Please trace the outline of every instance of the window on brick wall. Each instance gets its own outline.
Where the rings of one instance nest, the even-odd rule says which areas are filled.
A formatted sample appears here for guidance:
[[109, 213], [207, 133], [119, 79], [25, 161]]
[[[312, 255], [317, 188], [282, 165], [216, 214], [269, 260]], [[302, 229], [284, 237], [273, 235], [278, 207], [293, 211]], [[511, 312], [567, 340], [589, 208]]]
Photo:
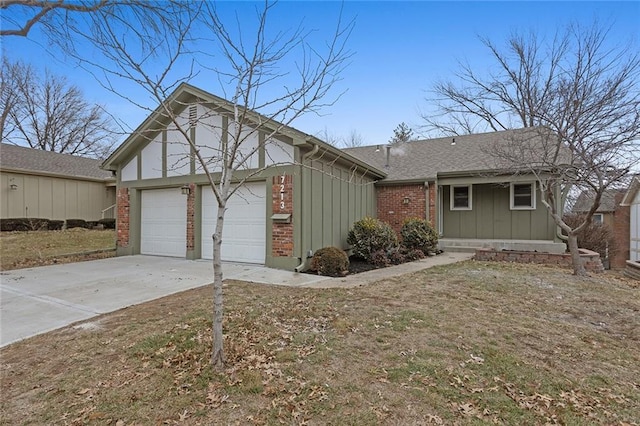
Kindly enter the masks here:
[[472, 185], [451, 185], [450, 208], [452, 210], [472, 210]]

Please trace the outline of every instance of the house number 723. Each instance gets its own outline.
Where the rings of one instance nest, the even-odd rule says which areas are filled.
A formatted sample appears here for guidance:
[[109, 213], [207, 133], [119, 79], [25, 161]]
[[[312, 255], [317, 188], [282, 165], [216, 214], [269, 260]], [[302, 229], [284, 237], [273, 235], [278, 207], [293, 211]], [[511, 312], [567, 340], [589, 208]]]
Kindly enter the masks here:
[[282, 175], [281, 177], [280, 175], [280, 210], [284, 210], [285, 208], [284, 196], [285, 192], [285, 184], [284, 184], [286, 176]]

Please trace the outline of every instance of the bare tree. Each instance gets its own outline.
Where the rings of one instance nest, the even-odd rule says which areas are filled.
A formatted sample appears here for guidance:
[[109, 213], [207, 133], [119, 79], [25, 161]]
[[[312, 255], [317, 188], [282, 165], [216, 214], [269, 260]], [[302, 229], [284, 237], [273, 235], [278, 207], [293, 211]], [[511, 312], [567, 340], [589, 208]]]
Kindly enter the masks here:
[[[225, 360], [223, 345], [223, 276], [221, 260], [222, 240], [227, 202], [248, 180], [265, 170], [255, 166], [251, 160], [265, 144], [274, 143], [277, 136], [298, 117], [307, 112], [315, 112], [334, 103], [340, 95], [331, 92], [351, 54], [345, 46], [353, 25], [352, 21], [345, 25], [339, 17], [335, 30], [324, 46], [311, 46], [307, 40], [311, 33], [300, 26], [291, 31], [268, 32], [266, 26], [274, 5], [266, 0], [261, 6], [255, 6], [254, 22], [246, 22], [238, 16], [234, 26], [229, 26], [221, 19], [215, 3], [205, 3], [197, 21], [184, 21], [176, 39], [168, 40], [156, 52], [164, 52], [163, 68], [158, 67], [159, 60], [148, 62], [146, 56], [130, 50], [117, 31], [108, 21], [101, 24], [99, 38], [103, 55], [110, 58], [111, 70], [95, 64], [106, 77], [103, 81], [106, 87], [137, 104], [142, 105], [117, 89], [114, 79], [123, 78], [134, 82], [146, 91], [159, 107], [162, 118], [170, 122], [176, 143], [185, 143], [195, 158], [201, 173], [205, 174], [218, 206], [218, 212], [213, 240], [213, 253], [214, 297], [212, 365], [222, 370]], [[178, 83], [189, 78], [191, 73], [179, 79], [171, 78], [171, 68], [187, 53], [193, 56], [192, 45], [189, 41], [191, 26], [198, 24], [201, 44], [209, 34], [207, 49], [200, 57], [202, 62], [210, 60], [215, 51], [214, 66], [202, 67], [200, 77], [209, 76], [212, 83], [219, 83], [234, 112], [228, 116], [228, 134], [220, 138], [219, 147], [201, 146], [192, 137], [190, 128], [194, 125], [210, 126], [212, 131], [220, 131], [209, 120], [216, 111], [201, 115], [192, 115], [188, 121], [181, 114], [191, 106], [177, 101], [169, 96]], [[176, 157], [175, 166], [179, 167], [181, 159]]]
[[324, 142], [336, 147], [342, 147], [346, 148], [357, 147], [364, 145], [364, 140], [361, 134], [354, 129], [352, 129], [347, 137], [341, 137], [336, 135], [332, 133], [325, 127], [322, 131], [317, 133], [316, 136]]
[[356, 130], [352, 129], [349, 134], [348, 137], [343, 140], [342, 146], [346, 148], [350, 148], [363, 146], [364, 144], [364, 139], [360, 133]]
[[43, 79], [38, 77], [32, 67], [21, 63], [9, 63], [5, 58], [3, 62], [2, 81], [3, 92], [2, 101], [2, 140], [13, 144], [26, 145], [32, 148], [62, 153], [100, 158], [105, 158], [115, 142], [112, 120], [100, 105], [90, 105], [84, 98], [79, 88], [68, 83], [65, 77], [55, 76], [46, 71]]
[[28, 37], [33, 27], [39, 27], [51, 43], [67, 49], [74, 46], [78, 41], [90, 39], [93, 29], [105, 21], [116, 22], [133, 30], [129, 35], [143, 41], [149, 41], [154, 36], [162, 33], [161, 25], [171, 25], [175, 17], [176, 8], [181, 8], [180, 1], [167, 0], [162, 2], [156, 2], [145, 0], [0, 0], [0, 8], [3, 12], [3, 25], [0, 31], [0, 36], [11, 36]]
[[21, 62], [12, 63], [5, 57], [3, 57], [0, 72], [0, 141], [4, 142], [7, 135], [11, 134], [15, 131], [14, 121], [10, 119], [10, 113], [16, 110], [17, 105], [20, 101], [20, 94], [19, 87], [24, 87], [32, 85], [32, 80], [35, 73], [32, 67]]
[[[467, 64], [456, 74], [458, 81], [447, 81], [436, 84], [433, 91], [438, 112], [433, 116], [423, 116], [428, 129], [446, 134], [455, 134], [520, 127], [537, 127], [538, 141], [536, 146], [515, 139], [508, 149], [496, 150], [495, 156], [503, 162], [507, 160], [514, 172], [535, 173], [542, 196], [542, 201], [559, 227], [564, 231], [573, 260], [574, 274], [586, 275], [579, 254], [576, 236], [590, 223], [606, 188], [624, 185], [632, 167], [639, 162], [640, 112], [640, 59], [637, 48], [611, 43], [608, 32], [595, 24], [588, 28], [572, 25], [546, 45], [534, 32], [527, 36], [515, 35], [508, 39], [504, 49], [486, 39], [482, 40], [494, 62], [492, 72], [484, 74]], [[568, 224], [562, 219], [563, 199], [556, 194], [565, 194], [572, 188], [579, 191], [585, 190], [593, 194], [591, 207], [580, 223]]]
[[329, 131], [330, 130], [326, 127], [321, 131], [314, 135], [324, 142], [336, 147], [341, 146], [343, 142], [343, 138]]
[[409, 141], [414, 140], [413, 131], [406, 123], [402, 122], [394, 129], [394, 133], [392, 137], [389, 141], [389, 144], [393, 145], [394, 144], [409, 142]]

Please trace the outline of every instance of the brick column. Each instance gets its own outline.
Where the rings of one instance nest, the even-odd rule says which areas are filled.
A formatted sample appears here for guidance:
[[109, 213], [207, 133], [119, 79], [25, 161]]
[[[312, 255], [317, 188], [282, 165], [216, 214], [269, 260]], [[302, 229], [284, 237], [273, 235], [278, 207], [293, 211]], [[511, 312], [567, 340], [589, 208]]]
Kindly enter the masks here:
[[[274, 214], [291, 214], [293, 218], [293, 181], [291, 175], [281, 175], [273, 177], [272, 185], [272, 210]], [[278, 222], [274, 221], [272, 228], [272, 257], [293, 257], [293, 225], [292, 220], [288, 223]]]
[[428, 194], [429, 212], [429, 220], [432, 226], [435, 229], [437, 221], [436, 222], [437, 216], [437, 205], [436, 203], [437, 185], [433, 182], [429, 184]]
[[194, 250], [195, 244], [195, 236], [194, 232], [195, 228], [195, 197], [196, 185], [192, 183], [188, 185], [190, 189], [189, 194], [187, 197], [187, 214], [186, 243], [186, 248], [188, 252]]
[[129, 244], [130, 216], [130, 197], [128, 188], [119, 188], [117, 191], [117, 247], [127, 248]]

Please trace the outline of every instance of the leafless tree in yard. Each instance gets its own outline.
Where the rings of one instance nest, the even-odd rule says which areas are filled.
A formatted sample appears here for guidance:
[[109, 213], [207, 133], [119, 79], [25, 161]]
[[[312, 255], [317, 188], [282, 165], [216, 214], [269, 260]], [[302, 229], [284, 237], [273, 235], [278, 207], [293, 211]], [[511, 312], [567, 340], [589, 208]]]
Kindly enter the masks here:
[[[101, 25], [98, 39], [103, 56], [110, 58], [111, 69], [95, 63], [104, 76], [101, 80], [109, 89], [141, 106], [141, 103], [118, 91], [116, 81], [121, 78], [134, 82], [145, 91], [160, 109], [162, 117], [170, 122], [176, 141], [186, 143], [195, 157], [199, 173], [205, 174], [218, 206], [218, 213], [213, 240], [214, 301], [212, 365], [218, 369], [223, 369], [225, 360], [223, 345], [223, 303], [221, 251], [226, 207], [229, 200], [247, 181], [265, 170], [251, 165], [251, 158], [266, 144], [273, 143], [283, 129], [304, 113], [315, 112], [334, 103], [341, 94], [332, 91], [351, 54], [345, 47], [353, 22], [343, 23], [340, 15], [335, 28], [324, 46], [312, 46], [308, 40], [311, 33], [300, 26], [288, 31], [266, 29], [275, 5], [267, 1], [256, 7], [252, 16], [237, 16], [231, 23], [223, 22], [214, 2], [198, 4], [198, 20], [184, 21], [173, 39], [168, 39], [154, 51], [163, 57], [150, 63], [146, 61], [147, 56], [132, 52], [120, 38], [118, 32], [106, 22]], [[178, 109], [169, 97], [179, 83], [188, 79], [197, 71], [201, 79], [205, 74], [213, 85], [220, 84], [224, 96], [232, 106], [233, 113], [228, 116], [228, 136], [220, 137], [220, 146], [214, 150], [200, 145], [191, 136], [190, 127], [195, 124], [205, 125], [216, 111], [186, 121], [181, 114], [192, 105], [178, 103]], [[194, 45], [190, 42], [191, 26], [198, 26], [199, 46], [199, 62], [192, 64], [191, 72], [180, 78], [172, 77], [172, 67], [188, 53], [192, 57]], [[263, 134], [259, 143], [254, 143], [258, 134]], [[174, 165], [179, 166], [181, 160], [176, 157]], [[211, 125], [211, 132], [222, 130]]]
[[[612, 40], [607, 30], [594, 23], [590, 28], [572, 25], [547, 44], [536, 33], [514, 35], [501, 47], [486, 39], [481, 39], [493, 60], [493, 71], [486, 74], [469, 64], [461, 64], [455, 80], [440, 82], [433, 87], [434, 97], [427, 100], [437, 107], [435, 115], [422, 115], [428, 130], [448, 135], [526, 127], [536, 127], [539, 146], [533, 151], [530, 144], [515, 140], [505, 149], [496, 149], [495, 156], [497, 161], [509, 163], [514, 171], [536, 174], [542, 200], [557, 225], [566, 233], [575, 275], [586, 275], [578, 251], [577, 234], [590, 223], [594, 212], [598, 209], [602, 195], [607, 188], [624, 185], [632, 169], [639, 162], [640, 114], [640, 60], [637, 47], [619, 44]], [[571, 190], [587, 190], [593, 195], [593, 203], [581, 222], [570, 226], [562, 219], [563, 200], [555, 195]]]
[[28, 146], [35, 149], [100, 158], [105, 158], [115, 141], [112, 120], [101, 106], [89, 104], [78, 87], [68, 83], [65, 77], [53, 75], [46, 71], [44, 78], [39, 77], [32, 67], [19, 62], [11, 63], [5, 58], [2, 65], [2, 120], [0, 128], [3, 142]]

